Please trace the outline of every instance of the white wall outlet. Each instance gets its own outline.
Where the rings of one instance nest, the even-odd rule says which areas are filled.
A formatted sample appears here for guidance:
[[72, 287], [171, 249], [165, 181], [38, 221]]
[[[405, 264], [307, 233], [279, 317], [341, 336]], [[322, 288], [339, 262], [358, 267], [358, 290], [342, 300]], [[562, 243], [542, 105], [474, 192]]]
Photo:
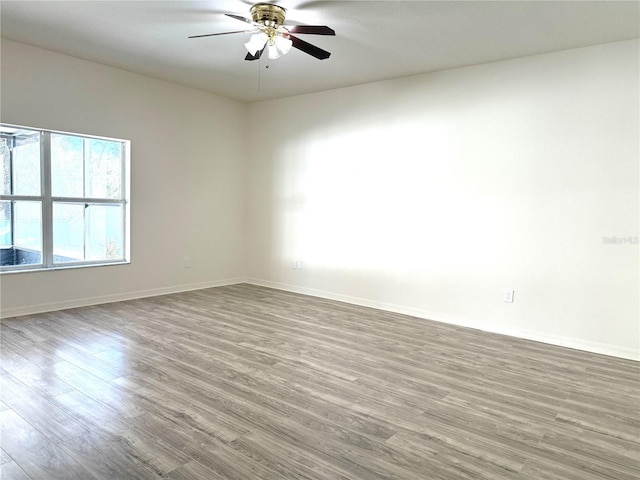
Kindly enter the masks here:
[[301, 270], [302, 268], [302, 261], [300, 260], [294, 260], [293, 264], [293, 268], [296, 269]]
[[191, 266], [191, 261], [190, 257], [184, 257], [183, 264], [184, 268], [190, 268]]
[[504, 302], [507, 303], [513, 303], [514, 299], [514, 290], [512, 289], [505, 289], [504, 292]]

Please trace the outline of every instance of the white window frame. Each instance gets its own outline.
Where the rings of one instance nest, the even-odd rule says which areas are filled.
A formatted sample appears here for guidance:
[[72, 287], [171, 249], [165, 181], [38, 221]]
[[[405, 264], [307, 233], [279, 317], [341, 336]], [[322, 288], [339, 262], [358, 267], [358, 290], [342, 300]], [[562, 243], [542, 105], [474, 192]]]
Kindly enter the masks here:
[[[130, 163], [131, 141], [124, 139], [66, 132], [10, 124], [0, 123], [0, 127], [15, 129], [22, 129], [40, 133], [40, 176], [41, 186], [40, 195], [0, 195], [0, 200], [13, 201], [41, 201], [42, 236], [41, 240], [42, 250], [41, 263], [35, 264], [5, 265], [0, 267], [0, 274], [36, 271], [123, 264], [130, 264]], [[120, 143], [122, 148], [121, 161], [121, 199], [116, 199], [81, 197], [61, 197], [52, 195], [51, 174], [51, 134], [58, 134], [94, 140], [102, 140]], [[54, 263], [53, 242], [53, 203], [85, 204], [85, 208], [91, 205], [120, 205], [123, 210], [123, 248], [122, 257], [118, 259], [88, 260], [58, 263]]]

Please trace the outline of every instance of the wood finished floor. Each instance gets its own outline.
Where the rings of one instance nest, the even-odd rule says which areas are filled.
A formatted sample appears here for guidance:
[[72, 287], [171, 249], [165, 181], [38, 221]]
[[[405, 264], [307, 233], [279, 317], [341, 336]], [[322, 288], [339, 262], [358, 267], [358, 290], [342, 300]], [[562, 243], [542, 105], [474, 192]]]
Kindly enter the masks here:
[[326, 300], [247, 285], [236, 285], [204, 290], [3, 320], [1, 324], [2, 356], [0, 411], [1, 479], [171, 479], [175, 480], [330, 479], [396, 479], [637, 480], [640, 476], [640, 363], [526, 341]]

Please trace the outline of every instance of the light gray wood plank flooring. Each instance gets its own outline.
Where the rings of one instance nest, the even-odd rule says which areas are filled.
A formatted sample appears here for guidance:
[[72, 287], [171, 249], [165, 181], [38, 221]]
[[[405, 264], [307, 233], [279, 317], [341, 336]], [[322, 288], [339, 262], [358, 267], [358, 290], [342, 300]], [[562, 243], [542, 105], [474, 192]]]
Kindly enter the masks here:
[[328, 300], [243, 284], [2, 320], [1, 324], [0, 417], [0, 473], [2, 479], [181, 479], [198, 480], [304, 479], [580, 480], [637, 480], [640, 476], [640, 363], [482, 332]]

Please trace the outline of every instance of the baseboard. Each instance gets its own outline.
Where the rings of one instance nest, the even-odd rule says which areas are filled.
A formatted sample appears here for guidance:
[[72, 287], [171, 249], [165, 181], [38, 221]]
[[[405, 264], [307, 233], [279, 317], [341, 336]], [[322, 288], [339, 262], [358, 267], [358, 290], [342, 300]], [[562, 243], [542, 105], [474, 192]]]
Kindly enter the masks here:
[[244, 281], [250, 284], [339, 301], [343, 302], [412, 316], [438, 322], [480, 330], [553, 345], [631, 360], [640, 361], [640, 351], [636, 349], [607, 344], [580, 339], [549, 335], [543, 332], [518, 329], [510, 329], [492, 328], [485, 325], [479, 326], [469, 319], [451, 317], [436, 313], [410, 307], [339, 294], [332, 292], [254, 278], [249, 278]]
[[233, 278], [228, 279], [172, 286], [153, 289], [140, 290], [108, 295], [75, 299], [64, 301], [31, 305], [20, 307], [4, 309], [0, 309], [0, 318], [9, 318], [18, 316], [35, 314], [80, 307], [150, 297], [189, 291], [235, 284], [246, 282], [244, 278]]
[[0, 318], [8, 318], [93, 305], [136, 299], [242, 283], [247, 283], [270, 288], [324, 298], [367, 307], [408, 315], [433, 321], [486, 331], [569, 348], [631, 360], [640, 361], [640, 352], [636, 349], [573, 338], [562, 337], [546, 334], [542, 332], [517, 329], [511, 329], [489, 328], [484, 325], [480, 327], [469, 319], [456, 318], [405, 306], [345, 295], [323, 290], [253, 278], [234, 278], [228, 279], [152, 289], [134, 291], [102, 296], [82, 298], [65, 301], [39, 304], [0, 310]]

